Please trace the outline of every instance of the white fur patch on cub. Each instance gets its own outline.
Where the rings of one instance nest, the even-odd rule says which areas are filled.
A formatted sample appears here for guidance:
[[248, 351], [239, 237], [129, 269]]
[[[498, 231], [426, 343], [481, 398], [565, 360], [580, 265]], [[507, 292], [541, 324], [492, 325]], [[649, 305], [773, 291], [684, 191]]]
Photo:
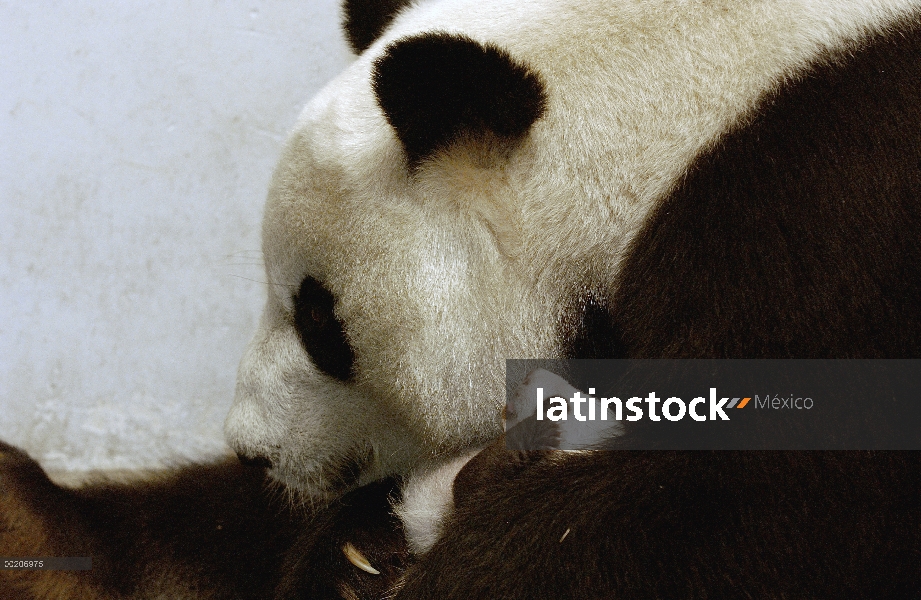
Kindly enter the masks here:
[[[529, 372], [521, 383], [512, 397], [506, 415], [506, 432], [527, 419], [533, 419], [536, 415], [536, 399], [538, 395], [547, 400], [557, 397], [567, 401], [578, 392], [584, 398], [591, 398], [595, 393], [595, 388], [588, 388], [587, 392], [574, 387], [563, 377], [545, 368], [538, 368]], [[557, 448], [561, 450], [584, 450], [596, 448], [606, 440], [622, 435], [624, 431], [622, 422], [602, 420], [582, 422], [574, 418], [554, 423], [559, 432], [559, 443]], [[536, 449], [529, 446], [523, 446], [519, 449]]]
[[453, 482], [457, 474], [469, 460], [479, 452], [478, 450], [454, 459], [437, 467], [415, 473], [408, 478], [402, 489], [402, 501], [394, 507], [394, 512], [402, 521], [408, 546], [412, 553], [417, 555], [426, 553], [441, 536], [444, 522], [453, 510]]

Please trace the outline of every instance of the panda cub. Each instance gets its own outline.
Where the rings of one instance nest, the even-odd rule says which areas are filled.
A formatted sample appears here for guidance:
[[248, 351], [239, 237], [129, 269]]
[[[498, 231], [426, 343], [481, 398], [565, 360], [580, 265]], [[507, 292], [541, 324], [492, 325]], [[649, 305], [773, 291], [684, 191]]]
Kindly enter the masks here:
[[[502, 435], [506, 358], [921, 358], [921, 0], [687, 0], [505, 0], [487, 3], [470, 0], [347, 0], [344, 26], [357, 60], [305, 107], [272, 179], [262, 228], [268, 292], [263, 321], [241, 364], [235, 401], [224, 428], [242, 463], [266, 472], [305, 507], [298, 523], [267, 516], [260, 540], [278, 535], [281, 569], [257, 578], [283, 598], [327, 596], [416, 598], [781, 597], [907, 598], [921, 595], [921, 459], [917, 452], [620, 451], [571, 453], [510, 451]], [[41, 503], [15, 486], [17, 515], [36, 516]], [[218, 575], [205, 579], [189, 567], [186, 589], [217, 590]], [[625, 425], [624, 440], [650, 435], [641, 425]], [[357, 554], [344, 544], [376, 533]], [[357, 565], [354, 571], [318, 572], [325, 565]], [[265, 500], [242, 485], [240, 496]]]

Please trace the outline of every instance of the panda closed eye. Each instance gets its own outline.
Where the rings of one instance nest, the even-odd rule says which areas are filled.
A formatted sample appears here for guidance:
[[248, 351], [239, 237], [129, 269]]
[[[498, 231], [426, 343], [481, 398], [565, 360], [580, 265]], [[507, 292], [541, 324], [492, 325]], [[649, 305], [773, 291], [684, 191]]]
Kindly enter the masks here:
[[303, 346], [318, 369], [335, 378], [344, 381], [351, 378], [354, 359], [354, 353], [345, 335], [342, 322], [335, 316], [335, 296], [316, 279], [308, 276], [302, 282], [298, 292], [294, 299], [294, 322]]

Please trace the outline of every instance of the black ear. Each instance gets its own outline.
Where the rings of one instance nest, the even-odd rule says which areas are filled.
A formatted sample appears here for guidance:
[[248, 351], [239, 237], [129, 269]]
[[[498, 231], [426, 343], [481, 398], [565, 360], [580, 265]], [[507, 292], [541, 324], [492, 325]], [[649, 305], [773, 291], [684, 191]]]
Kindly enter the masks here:
[[382, 33], [401, 9], [411, 4], [412, 0], [344, 0], [343, 5], [343, 26], [348, 42], [356, 53], [361, 53], [371, 45]]
[[511, 58], [508, 53], [492, 45], [484, 45], [464, 36], [441, 33], [430, 33], [394, 42], [374, 64], [373, 85], [378, 102], [405, 149], [410, 169], [415, 169], [422, 160], [448, 145], [462, 135], [489, 133], [508, 140], [520, 138], [545, 111], [547, 102], [543, 84], [538, 75], [527, 67]]

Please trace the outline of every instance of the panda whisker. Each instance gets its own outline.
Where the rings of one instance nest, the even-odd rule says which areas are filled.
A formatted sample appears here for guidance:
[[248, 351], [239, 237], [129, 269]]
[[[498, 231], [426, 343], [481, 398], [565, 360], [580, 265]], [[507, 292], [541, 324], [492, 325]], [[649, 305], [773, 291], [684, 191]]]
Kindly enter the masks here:
[[262, 280], [256, 279], [251, 278], [240, 275], [235, 274], [231, 274], [231, 277], [237, 278], [252, 282], [259, 283], [263, 285], [273, 285], [270, 283]]
[[291, 290], [297, 288], [298, 286], [290, 284], [282, 283], [278, 283], [266, 281], [259, 279], [255, 279], [235, 274], [231, 274], [230, 276], [235, 278], [242, 279], [248, 281], [270, 286], [281, 287]]

